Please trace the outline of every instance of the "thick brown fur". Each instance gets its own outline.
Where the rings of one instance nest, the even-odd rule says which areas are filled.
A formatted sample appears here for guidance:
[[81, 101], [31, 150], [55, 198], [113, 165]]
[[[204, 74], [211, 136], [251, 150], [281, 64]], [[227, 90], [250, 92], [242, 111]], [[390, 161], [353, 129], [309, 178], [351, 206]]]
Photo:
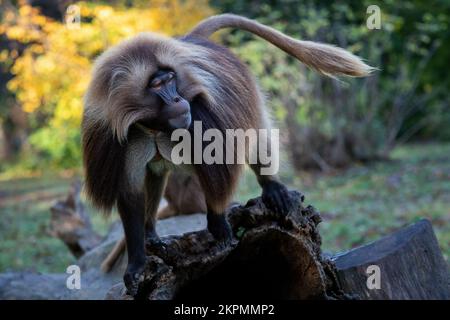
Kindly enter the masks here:
[[[192, 121], [202, 121], [204, 130], [213, 127], [223, 131], [228, 128], [264, 128], [264, 120], [260, 111], [262, 101], [254, 80], [244, 65], [228, 50], [206, 40], [191, 38], [176, 40], [148, 34], [142, 34], [132, 40], [126, 41], [100, 57], [96, 64], [93, 80], [86, 96], [86, 106], [83, 122], [83, 151], [86, 174], [86, 190], [89, 197], [97, 207], [109, 212], [114, 205], [120, 188], [126, 187], [126, 181], [123, 157], [127, 150], [126, 141], [132, 124], [152, 111], [144, 109], [139, 93], [145, 86], [148, 79], [158, 66], [169, 67], [177, 71], [180, 85], [179, 93], [192, 103]], [[211, 190], [207, 196], [216, 211], [222, 211], [230, 200], [237, 182], [237, 177], [241, 169], [241, 165], [213, 165], [211, 166], [194, 166], [201, 183], [206, 190]], [[231, 188], [223, 188], [224, 184]]]

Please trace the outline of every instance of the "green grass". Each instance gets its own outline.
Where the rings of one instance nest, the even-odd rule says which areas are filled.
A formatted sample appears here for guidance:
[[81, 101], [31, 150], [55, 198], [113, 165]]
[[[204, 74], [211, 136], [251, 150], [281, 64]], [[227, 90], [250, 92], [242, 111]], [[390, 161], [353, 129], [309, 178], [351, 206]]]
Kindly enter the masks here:
[[[347, 171], [332, 175], [320, 175], [304, 174], [300, 177], [292, 175], [288, 169], [281, 172], [283, 181], [287, 182], [290, 186], [303, 192], [307, 203], [312, 205], [322, 213], [321, 232], [324, 250], [334, 252], [346, 250], [374, 240], [399, 228], [424, 218], [430, 218], [445, 258], [449, 262], [450, 254], [450, 144], [406, 145], [396, 149], [391, 156], [391, 161], [378, 162], [368, 166], [355, 166]], [[249, 171], [244, 178], [245, 183], [240, 188], [239, 199], [244, 200], [250, 196], [257, 196], [260, 191]]]
[[[46, 176], [39, 178], [31, 178], [0, 181], [0, 272], [16, 270], [31, 270], [39, 272], [65, 272], [66, 267], [76, 260], [60, 240], [51, 236], [49, 231], [50, 213], [50, 208], [57, 200], [65, 198], [73, 179], [66, 179], [56, 176]], [[91, 214], [94, 228], [99, 232], [104, 234], [108, 224], [100, 214]]]
[[[375, 163], [369, 166], [356, 166], [346, 171], [331, 175], [305, 174], [296, 177], [287, 165], [281, 172], [282, 180], [305, 194], [307, 203], [314, 205], [322, 214], [321, 232], [323, 241], [323, 249], [330, 252], [342, 251], [371, 241], [424, 217], [430, 219], [432, 223], [445, 257], [449, 262], [450, 254], [450, 144], [426, 144], [400, 147], [393, 152], [391, 161]], [[0, 273], [9, 270], [33, 270], [43, 272], [62, 272], [74, 259], [61, 241], [50, 236], [48, 229], [50, 214], [49, 208], [56, 199], [64, 198], [71, 181], [56, 176], [0, 181]], [[260, 190], [253, 175], [248, 170], [242, 179], [236, 200], [245, 201], [260, 194]], [[92, 214], [94, 227], [101, 233], [105, 232], [109, 224], [100, 214]]]
[[56, 198], [64, 196], [68, 189], [68, 182], [60, 179], [39, 178], [11, 180], [0, 182], [0, 232], [1, 236], [0, 247], [0, 271], [22, 270], [26, 269], [38, 271], [55, 271], [62, 266], [60, 261], [69, 262], [73, 261], [70, 254], [59, 240], [51, 237], [48, 233], [48, 224], [50, 217], [49, 208]]

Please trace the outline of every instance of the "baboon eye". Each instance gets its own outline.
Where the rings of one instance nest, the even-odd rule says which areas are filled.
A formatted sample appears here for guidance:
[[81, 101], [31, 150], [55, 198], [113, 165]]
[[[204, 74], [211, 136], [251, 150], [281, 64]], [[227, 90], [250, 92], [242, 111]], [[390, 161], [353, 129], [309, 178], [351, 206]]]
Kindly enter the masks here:
[[150, 84], [151, 87], [157, 89], [159, 89], [161, 87], [162, 81], [159, 79], [154, 79]]
[[171, 71], [164, 70], [160, 70], [152, 76], [150, 80], [149, 87], [153, 89], [160, 89], [163, 84], [171, 82], [175, 77], [175, 72]]

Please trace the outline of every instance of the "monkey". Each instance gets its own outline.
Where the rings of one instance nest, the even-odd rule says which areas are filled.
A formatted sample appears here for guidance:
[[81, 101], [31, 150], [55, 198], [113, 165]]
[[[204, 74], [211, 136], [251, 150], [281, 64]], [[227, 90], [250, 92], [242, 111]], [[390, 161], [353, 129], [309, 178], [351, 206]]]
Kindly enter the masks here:
[[[206, 213], [207, 209], [205, 197], [199, 181], [196, 176], [187, 174], [181, 171], [177, 171], [170, 173], [164, 193], [164, 197], [167, 201], [167, 205], [158, 210], [156, 216], [159, 220], [168, 218], [177, 215], [185, 215], [197, 213]], [[101, 264], [101, 270], [105, 273], [110, 272], [116, 262], [125, 250], [125, 238], [123, 237], [118, 241], [108, 255]]]
[[[254, 20], [231, 14], [223, 14], [210, 17], [202, 21], [184, 36], [174, 38], [149, 32], [145, 32], [109, 48], [96, 59], [91, 80], [85, 95], [82, 123], [82, 145], [86, 195], [95, 206], [108, 214], [116, 206], [124, 228], [128, 257], [128, 264], [123, 279], [129, 294], [136, 296], [143, 278], [146, 260], [145, 245], [165, 246], [155, 231], [156, 212], [167, 181], [168, 172], [175, 170], [185, 171], [196, 175], [204, 193], [207, 210], [207, 228], [219, 245], [227, 245], [233, 240], [233, 234], [224, 212], [236, 189], [243, 165], [238, 163], [188, 164], [175, 165], [170, 156], [171, 134], [179, 129], [186, 129], [193, 136], [193, 123], [200, 120], [204, 130], [214, 128], [225, 134], [225, 129], [270, 129], [271, 125], [263, 96], [255, 79], [247, 67], [229, 49], [210, 40], [210, 36], [222, 28], [236, 28], [250, 32], [278, 47], [304, 64], [322, 74], [330, 76], [366, 76], [373, 70], [358, 57], [343, 49], [334, 46], [308, 41], [297, 40]], [[270, 175], [260, 174], [267, 165], [258, 159], [257, 164], [249, 163], [262, 190], [261, 200], [270, 209], [283, 216], [289, 213], [291, 203], [288, 190], [276, 174]], [[270, 152], [277, 153], [268, 139], [266, 143]]]
[[170, 174], [165, 190], [165, 198], [169, 204], [158, 212], [158, 219], [164, 219], [176, 215], [184, 215], [196, 213], [206, 213], [207, 209], [206, 200], [199, 181], [195, 175], [191, 175], [184, 172], [177, 171]]

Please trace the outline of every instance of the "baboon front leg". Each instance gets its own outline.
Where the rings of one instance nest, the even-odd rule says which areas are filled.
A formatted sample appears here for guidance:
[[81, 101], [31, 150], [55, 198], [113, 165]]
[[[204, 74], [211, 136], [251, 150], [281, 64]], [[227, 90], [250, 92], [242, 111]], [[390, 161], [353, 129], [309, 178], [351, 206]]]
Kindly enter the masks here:
[[262, 165], [258, 163], [249, 165], [255, 174], [260, 185], [262, 189], [262, 195], [261, 197], [265, 205], [270, 209], [282, 215], [286, 215], [289, 213], [291, 206], [291, 201], [289, 196], [289, 192], [285, 185], [281, 183], [276, 175], [265, 175], [261, 174]]
[[139, 285], [142, 279], [145, 267], [146, 257], [145, 253], [144, 240], [144, 202], [142, 196], [127, 193], [119, 196], [117, 204], [118, 209], [122, 222], [124, 230], [128, 255], [128, 263], [126, 271], [124, 275], [124, 283], [130, 294], [134, 296], [137, 294]]
[[223, 245], [230, 243], [233, 237], [232, 230], [230, 225], [226, 219], [226, 215], [222, 212], [217, 212], [209, 207], [208, 206], [207, 217], [207, 226], [208, 230], [214, 237], [217, 241]]
[[157, 235], [155, 227], [156, 227], [157, 213], [160, 202], [167, 182], [168, 172], [166, 171], [159, 174], [154, 173], [149, 169], [147, 169], [144, 188], [145, 190], [145, 216], [146, 220], [145, 224], [146, 236], [146, 241], [147, 245], [162, 245], [162, 243], [158, 235]]

